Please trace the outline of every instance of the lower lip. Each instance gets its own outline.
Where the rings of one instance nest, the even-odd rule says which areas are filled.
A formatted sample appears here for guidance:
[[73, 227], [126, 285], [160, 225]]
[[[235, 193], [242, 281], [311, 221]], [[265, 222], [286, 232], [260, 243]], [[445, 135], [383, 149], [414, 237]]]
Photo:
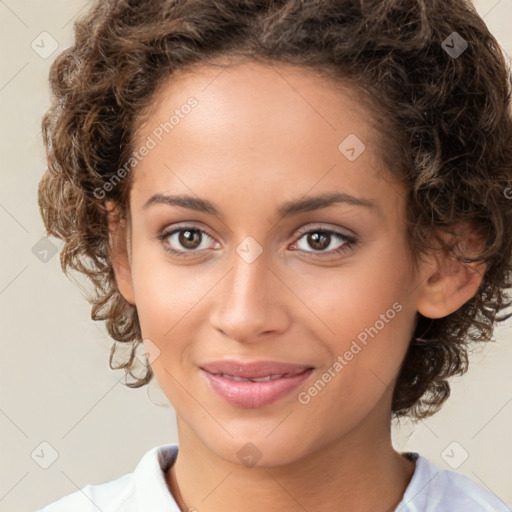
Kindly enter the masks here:
[[280, 378], [273, 380], [258, 382], [242, 382], [216, 375], [201, 369], [202, 372], [211, 388], [229, 403], [234, 406], [248, 408], [259, 408], [270, 404], [282, 398], [290, 393], [304, 382], [311, 374], [313, 369], [306, 370], [302, 373], [293, 376]]

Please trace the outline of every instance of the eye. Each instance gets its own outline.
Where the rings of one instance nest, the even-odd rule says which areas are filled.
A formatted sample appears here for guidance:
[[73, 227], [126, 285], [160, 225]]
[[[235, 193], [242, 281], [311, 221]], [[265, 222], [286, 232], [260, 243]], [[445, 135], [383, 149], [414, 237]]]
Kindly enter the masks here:
[[[300, 250], [310, 254], [315, 252], [319, 257], [334, 256], [350, 250], [357, 243], [357, 239], [353, 237], [337, 231], [328, 229], [321, 227], [317, 227], [306, 231], [305, 228], [299, 230], [300, 237], [295, 244]], [[336, 242], [340, 245], [330, 250], [326, 250]], [[301, 248], [299, 243], [303, 238], [305, 242]], [[312, 251], [307, 249], [308, 246], [312, 248]]]
[[201, 247], [206, 238], [214, 240], [208, 233], [194, 226], [181, 226], [172, 230], [165, 231], [157, 237], [162, 243], [164, 249], [169, 252], [177, 256], [184, 257], [190, 256], [192, 253], [207, 249], [209, 247]]
[[[307, 230], [303, 228], [299, 230], [300, 237], [291, 248], [298, 247], [300, 251], [320, 257], [332, 257], [352, 249], [357, 243], [357, 239], [353, 237], [340, 232], [322, 227], [319, 227]], [[214, 240], [207, 232], [194, 226], [188, 225], [184, 225], [163, 232], [157, 236], [166, 251], [178, 257], [187, 257], [192, 256], [196, 253], [208, 249], [208, 244], [203, 244], [207, 239]], [[335, 242], [339, 244], [336, 248], [327, 249]], [[306, 241], [301, 248], [299, 242], [303, 239]], [[307, 249], [308, 244], [313, 249], [312, 251]]]

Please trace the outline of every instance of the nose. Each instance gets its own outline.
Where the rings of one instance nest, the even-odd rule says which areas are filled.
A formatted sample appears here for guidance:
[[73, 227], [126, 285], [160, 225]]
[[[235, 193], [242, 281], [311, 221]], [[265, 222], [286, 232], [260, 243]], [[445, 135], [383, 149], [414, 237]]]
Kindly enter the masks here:
[[271, 260], [264, 251], [252, 261], [234, 251], [233, 265], [219, 285], [218, 299], [215, 304], [211, 320], [213, 327], [219, 331], [225, 336], [242, 343], [260, 342], [263, 335], [269, 336], [283, 331], [287, 328], [289, 321], [285, 300], [286, 294], [291, 295], [275, 268], [271, 268]]

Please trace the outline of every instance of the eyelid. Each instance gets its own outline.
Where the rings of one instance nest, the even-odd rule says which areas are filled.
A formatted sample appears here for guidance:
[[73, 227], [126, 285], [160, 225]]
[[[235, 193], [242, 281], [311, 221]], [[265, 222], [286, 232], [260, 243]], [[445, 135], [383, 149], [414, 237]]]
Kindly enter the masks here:
[[208, 235], [210, 238], [215, 239], [215, 237], [209, 233], [207, 229], [203, 227], [203, 224], [197, 221], [184, 221], [168, 225], [160, 230], [161, 234], [166, 234], [168, 235], [174, 232], [182, 230], [191, 229], [202, 232]]
[[[307, 225], [300, 228], [296, 231], [297, 235], [302, 235], [309, 232], [317, 230], [322, 231], [327, 231], [337, 233], [345, 237], [353, 239], [357, 239], [357, 235], [353, 231], [346, 228], [342, 228], [338, 226], [334, 227], [331, 225], [323, 223], [314, 223]], [[339, 230], [344, 229], [350, 233], [345, 233]]]

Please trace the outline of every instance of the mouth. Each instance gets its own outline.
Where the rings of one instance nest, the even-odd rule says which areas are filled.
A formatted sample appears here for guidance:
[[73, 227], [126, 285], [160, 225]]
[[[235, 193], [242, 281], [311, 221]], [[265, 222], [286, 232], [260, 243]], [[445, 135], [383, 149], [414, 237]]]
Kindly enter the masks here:
[[292, 376], [314, 367], [312, 365], [306, 364], [299, 364], [275, 361], [249, 361], [251, 362], [232, 360], [218, 360], [216, 361], [208, 362], [200, 365], [200, 368], [210, 373], [218, 375], [225, 375], [229, 377], [248, 379], [273, 378], [281, 378], [284, 376]]
[[307, 380], [314, 370], [312, 366], [267, 361], [252, 363], [244, 363], [233, 361], [218, 361], [200, 366], [201, 373], [205, 379], [210, 389], [230, 404], [238, 407], [249, 408], [256, 408], [268, 405], [288, 395]]
[[225, 373], [219, 373], [209, 372], [213, 375], [217, 375], [221, 377], [233, 380], [239, 382], [264, 382], [268, 381], [275, 380], [287, 377], [292, 377], [296, 375], [300, 374], [312, 368], [301, 368], [296, 371], [292, 373], [272, 374], [266, 376], [260, 377], [250, 376], [252, 377], [241, 377], [236, 375], [232, 375]]

